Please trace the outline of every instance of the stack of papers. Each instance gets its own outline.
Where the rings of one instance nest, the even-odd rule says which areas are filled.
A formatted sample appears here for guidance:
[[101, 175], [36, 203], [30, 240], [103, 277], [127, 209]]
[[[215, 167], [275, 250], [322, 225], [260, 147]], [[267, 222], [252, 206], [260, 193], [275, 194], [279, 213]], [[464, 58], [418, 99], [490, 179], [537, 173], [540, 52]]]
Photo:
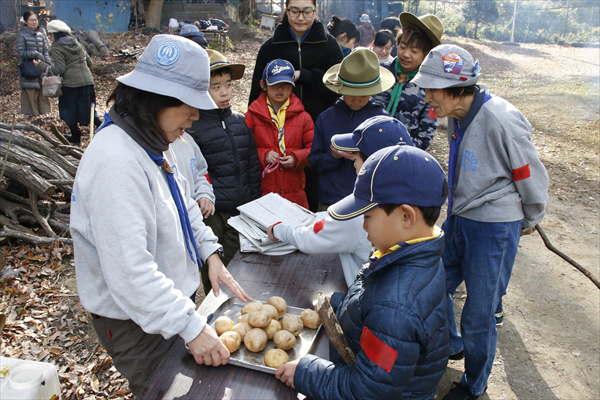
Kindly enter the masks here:
[[281, 255], [288, 254], [298, 249], [297, 248], [285, 242], [274, 242], [269, 239], [267, 233], [267, 228], [272, 225], [278, 222], [289, 224], [307, 226], [312, 224], [315, 220], [315, 214], [304, 208], [274, 193], [270, 193], [262, 197], [237, 208], [240, 212], [239, 216], [232, 217], [228, 220], [228, 224], [235, 228], [240, 234], [240, 252], [258, 252], [270, 255]]

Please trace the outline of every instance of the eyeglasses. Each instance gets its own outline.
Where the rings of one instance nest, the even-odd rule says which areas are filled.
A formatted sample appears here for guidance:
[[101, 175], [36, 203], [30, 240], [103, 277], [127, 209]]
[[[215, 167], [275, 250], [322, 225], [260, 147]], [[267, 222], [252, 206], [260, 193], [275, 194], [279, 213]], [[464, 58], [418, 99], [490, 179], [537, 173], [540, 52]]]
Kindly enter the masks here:
[[311, 18], [316, 10], [314, 7], [307, 7], [301, 10], [300, 8], [295, 7], [291, 7], [287, 9], [287, 10], [290, 16], [294, 17], [294, 18], [298, 17], [301, 12], [303, 14], [305, 18]]

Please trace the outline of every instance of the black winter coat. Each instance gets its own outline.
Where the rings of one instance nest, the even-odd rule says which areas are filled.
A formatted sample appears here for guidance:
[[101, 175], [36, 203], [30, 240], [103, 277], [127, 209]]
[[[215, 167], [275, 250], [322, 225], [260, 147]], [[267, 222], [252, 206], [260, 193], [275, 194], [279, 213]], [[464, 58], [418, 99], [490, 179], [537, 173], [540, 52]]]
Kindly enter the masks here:
[[301, 101], [305, 109], [311, 116], [314, 122], [322, 111], [333, 105], [339, 95], [326, 88], [322, 81], [324, 73], [332, 66], [342, 61], [343, 57], [341, 49], [335, 38], [326, 32], [321, 21], [315, 20], [305, 40], [299, 45], [290, 32], [288, 22], [283, 22], [276, 27], [273, 37], [264, 42], [258, 53], [253, 76], [249, 105], [261, 95], [260, 82], [264, 68], [273, 59], [284, 59], [292, 63], [295, 69], [301, 71], [300, 76], [296, 83], [294, 91]]
[[213, 186], [216, 199], [215, 204], [216, 211], [234, 211], [237, 207], [261, 196], [261, 173], [256, 146], [252, 130], [245, 124], [245, 118], [241, 113], [233, 112], [229, 107], [222, 110], [199, 110], [199, 118], [188, 131], [200, 148], [208, 164], [208, 174]]

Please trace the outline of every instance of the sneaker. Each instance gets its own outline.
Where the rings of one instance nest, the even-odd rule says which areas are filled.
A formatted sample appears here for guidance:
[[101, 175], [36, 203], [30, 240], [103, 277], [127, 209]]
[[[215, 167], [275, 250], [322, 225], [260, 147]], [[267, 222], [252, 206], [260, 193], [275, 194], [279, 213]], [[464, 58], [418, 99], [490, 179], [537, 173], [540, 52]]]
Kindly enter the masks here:
[[494, 314], [494, 317], [496, 321], [496, 325], [497, 327], [501, 327], [503, 324], [503, 319], [504, 315], [503, 314], [503, 310], [500, 310], [500, 312]]
[[460, 360], [464, 359], [464, 350], [461, 350], [460, 352], [453, 354], [452, 353], [449, 357], [450, 360]]
[[464, 385], [459, 384], [450, 390], [448, 394], [444, 396], [442, 400], [474, 400], [479, 397], [472, 394], [470, 390]]

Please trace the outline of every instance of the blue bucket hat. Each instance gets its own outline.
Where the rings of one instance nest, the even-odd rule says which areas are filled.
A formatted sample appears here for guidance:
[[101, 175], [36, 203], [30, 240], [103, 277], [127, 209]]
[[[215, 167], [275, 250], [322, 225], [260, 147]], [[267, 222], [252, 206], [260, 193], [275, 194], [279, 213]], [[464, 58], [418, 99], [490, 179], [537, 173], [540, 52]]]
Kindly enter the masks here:
[[154, 36], [140, 57], [133, 71], [116, 79], [126, 85], [145, 91], [175, 98], [186, 104], [199, 109], [216, 109], [216, 105], [208, 93], [210, 75], [209, 58], [205, 50], [193, 42], [183, 37], [163, 34]]
[[275, 59], [268, 63], [263, 71], [262, 80], [264, 80], [268, 86], [272, 86], [276, 84], [283, 83], [289, 83], [295, 86], [295, 82], [294, 78], [295, 68], [289, 61], [281, 59]]
[[368, 158], [358, 174], [353, 193], [328, 208], [330, 216], [337, 220], [348, 220], [363, 214], [381, 204], [404, 204], [422, 207], [440, 207], [445, 203], [448, 190], [444, 172], [438, 162], [430, 154], [416, 147], [404, 145], [397, 145], [380, 149]]
[[397, 119], [389, 116], [379, 115], [367, 119], [362, 123], [351, 133], [337, 134], [332, 137], [331, 142], [332, 146], [338, 150], [349, 152], [362, 152], [368, 157], [380, 149], [398, 144], [403, 144], [412, 145], [412, 140], [405, 126]]

